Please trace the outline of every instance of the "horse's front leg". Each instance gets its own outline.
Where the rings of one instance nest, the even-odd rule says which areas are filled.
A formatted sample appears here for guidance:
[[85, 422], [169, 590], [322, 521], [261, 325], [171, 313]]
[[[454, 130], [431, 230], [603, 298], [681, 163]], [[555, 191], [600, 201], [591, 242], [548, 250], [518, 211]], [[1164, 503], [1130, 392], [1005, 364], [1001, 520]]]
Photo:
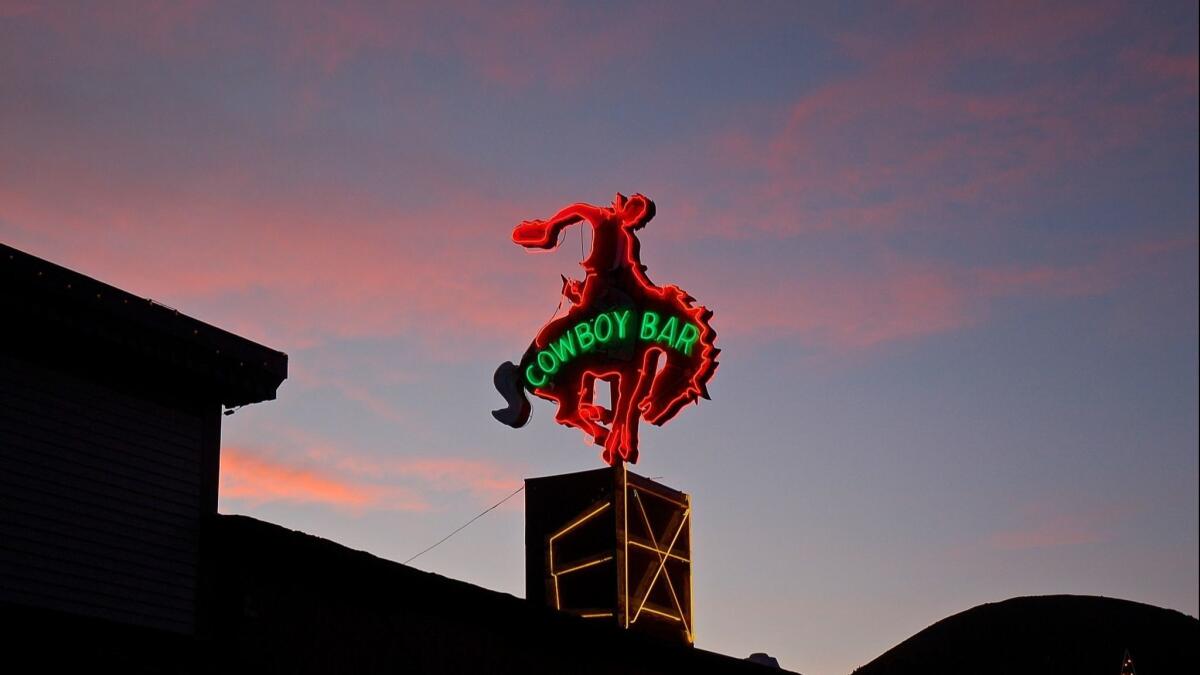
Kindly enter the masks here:
[[[613, 419], [609, 436], [605, 444], [604, 460], [614, 467], [622, 461], [636, 463], [638, 456], [638, 419], [641, 413], [639, 406], [639, 395], [644, 394], [645, 364], [643, 368], [632, 373], [622, 373], [613, 384]], [[645, 362], [651, 361], [651, 355], [647, 354]], [[653, 354], [653, 359], [657, 360], [657, 354]]]
[[[605, 381], [609, 378], [599, 378], [589, 372], [583, 375], [579, 399], [580, 416], [598, 425], [611, 424], [613, 412], [595, 403], [595, 384], [597, 380]], [[604, 429], [604, 434], [607, 435], [607, 429]], [[598, 444], [603, 443], [602, 439]]]

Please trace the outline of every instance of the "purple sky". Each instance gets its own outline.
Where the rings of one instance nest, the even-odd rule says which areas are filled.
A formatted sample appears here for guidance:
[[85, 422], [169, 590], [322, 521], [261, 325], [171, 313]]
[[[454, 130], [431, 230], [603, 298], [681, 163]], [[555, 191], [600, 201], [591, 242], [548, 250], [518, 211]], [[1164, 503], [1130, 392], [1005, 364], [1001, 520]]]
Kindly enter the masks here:
[[[420, 6], [415, 3], [7, 3], [0, 4], [0, 240], [288, 352], [293, 373], [275, 400], [225, 419], [222, 506], [403, 561], [515, 488], [522, 478], [599, 467], [598, 450], [553, 422], [551, 405], [538, 401], [530, 427], [515, 432], [492, 421], [494, 366], [519, 355], [558, 303], [559, 272], [578, 276], [578, 229], [555, 255], [529, 256], [509, 241], [512, 226], [578, 200], [606, 204], [616, 191], [646, 193], [659, 212], [640, 237], [652, 280], [681, 285], [714, 311], [722, 364], [706, 400], [663, 429], [644, 429], [638, 472], [693, 494], [697, 644], [738, 656], [765, 650], [806, 675], [845, 674], [935, 620], [977, 604], [1023, 594], [1086, 593], [1127, 598], [1198, 614], [1197, 293], [1197, 3], [675, 3]], [[420, 568], [523, 595], [523, 518], [518, 498], [415, 563]]]

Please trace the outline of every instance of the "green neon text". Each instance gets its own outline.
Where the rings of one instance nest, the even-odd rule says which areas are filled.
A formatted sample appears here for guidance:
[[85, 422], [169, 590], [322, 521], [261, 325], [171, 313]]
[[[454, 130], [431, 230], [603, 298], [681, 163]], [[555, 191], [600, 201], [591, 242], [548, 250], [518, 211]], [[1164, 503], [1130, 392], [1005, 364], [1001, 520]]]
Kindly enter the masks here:
[[657, 334], [657, 328], [660, 318], [656, 312], [651, 311], [647, 311], [643, 314], [639, 337], [643, 340], [653, 340]]
[[525, 375], [527, 380], [532, 386], [537, 387], [544, 385], [548, 380], [547, 375], [535, 376], [536, 365], [530, 364], [525, 371]]
[[[564, 365], [597, 349], [609, 347], [615, 343], [625, 343], [632, 335], [630, 328], [633, 318], [633, 309], [607, 311], [578, 323], [547, 344], [546, 348], [538, 351], [523, 372], [528, 385], [535, 388], [545, 386]], [[701, 334], [700, 330], [695, 324], [680, 317], [668, 316], [665, 321], [657, 311], [645, 310], [638, 323], [637, 338], [644, 342], [655, 342], [690, 357]]]

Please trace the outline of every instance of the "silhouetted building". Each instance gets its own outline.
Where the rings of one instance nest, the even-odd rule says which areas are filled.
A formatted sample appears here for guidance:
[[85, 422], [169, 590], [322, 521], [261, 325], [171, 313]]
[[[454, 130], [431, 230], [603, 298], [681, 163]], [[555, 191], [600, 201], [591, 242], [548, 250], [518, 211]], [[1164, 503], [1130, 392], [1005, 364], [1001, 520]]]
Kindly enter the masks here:
[[[144, 299], [0, 244], [0, 649], [4, 666], [27, 663], [38, 672], [66, 671], [156, 673], [234, 672], [523, 673], [766, 673], [779, 671], [668, 640], [597, 624], [531, 602], [387, 561], [318, 538], [247, 518], [216, 515], [222, 409], [273, 399], [287, 372], [287, 356]], [[657, 545], [658, 554], [682, 551]]]
[[201, 608], [201, 528], [204, 518], [216, 512], [221, 409], [271, 399], [286, 374], [287, 356], [191, 318], [175, 310], [0, 245], [0, 314], [4, 328], [0, 333], [0, 579], [0, 602], [59, 611], [185, 635], [196, 634]]

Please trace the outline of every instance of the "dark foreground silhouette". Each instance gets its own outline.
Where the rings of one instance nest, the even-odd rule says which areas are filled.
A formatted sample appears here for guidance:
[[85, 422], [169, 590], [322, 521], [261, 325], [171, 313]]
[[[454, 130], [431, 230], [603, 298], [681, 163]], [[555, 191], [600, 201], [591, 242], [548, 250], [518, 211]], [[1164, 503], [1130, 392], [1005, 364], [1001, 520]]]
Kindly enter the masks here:
[[912, 673], [924, 675], [1059, 674], [1118, 675], [1126, 648], [1135, 661], [1137, 675], [1161, 675], [1196, 672], [1200, 621], [1178, 612], [1124, 600], [1091, 596], [1060, 595], [1018, 598], [981, 605], [937, 622], [855, 671], [853, 675], [891, 675]]
[[398, 675], [789, 675], [787, 671], [567, 615], [513, 596], [382, 559], [323, 539], [247, 517], [221, 515], [209, 519], [205, 533], [208, 563], [200, 632], [196, 637], [54, 612], [33, 612], [0, 606], [0, 673], [120, 673], [124, 675], [228, 675], [233, 674]]

